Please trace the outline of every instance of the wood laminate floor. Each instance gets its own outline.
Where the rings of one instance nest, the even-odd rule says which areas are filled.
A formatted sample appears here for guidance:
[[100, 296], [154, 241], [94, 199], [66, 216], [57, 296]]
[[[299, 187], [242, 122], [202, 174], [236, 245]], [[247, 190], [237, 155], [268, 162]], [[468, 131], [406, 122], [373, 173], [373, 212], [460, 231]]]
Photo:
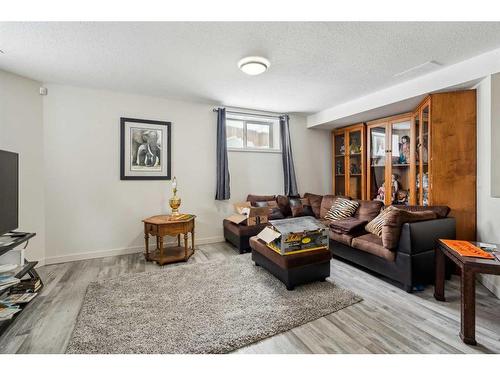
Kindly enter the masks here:
[[[439, 302], [433, 299], [433, 287], [428, 287], [422, 292], [410, 294], [368, 273], [338, 260], [331, 260], [331, 280], [340, 286], [351, 290], [363, 297], [363, 301], [332, 314], [238, 350], [237, 353], [500, 353], [500, 301], [481, 285], [477, 283], [476, 330], [477, 347], [467, 346], [458, 337], [460, 322], [460, 281], [455, 275], [446, 284], [447, 302]], [[156, 264], [145, 262], [142, 253], [50, 265], [38, 269], [46, 285], [40, 295], [16, 320], [0, 338], [0, 353], [64, 353], [69, 340], [89, 282], [121, 275], [160, 269]], [[238, 255], [228, 243], [199, 245], [189, 262], [206, 262]], [[184, 263], [163, 267], [166, 273], [170, 267], [176, 267]]]

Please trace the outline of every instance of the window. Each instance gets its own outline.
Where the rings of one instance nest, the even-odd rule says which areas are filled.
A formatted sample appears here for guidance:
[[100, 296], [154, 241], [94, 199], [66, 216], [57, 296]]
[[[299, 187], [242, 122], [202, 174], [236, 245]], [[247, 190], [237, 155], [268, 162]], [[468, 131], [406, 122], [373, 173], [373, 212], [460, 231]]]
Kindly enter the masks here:
[[279, 122], [278, 118], [254, 117], [232, 114], [228, 114], [226, 121], [226, 132], [227, 146], [230, 151], [273, 151], [280, 152]]

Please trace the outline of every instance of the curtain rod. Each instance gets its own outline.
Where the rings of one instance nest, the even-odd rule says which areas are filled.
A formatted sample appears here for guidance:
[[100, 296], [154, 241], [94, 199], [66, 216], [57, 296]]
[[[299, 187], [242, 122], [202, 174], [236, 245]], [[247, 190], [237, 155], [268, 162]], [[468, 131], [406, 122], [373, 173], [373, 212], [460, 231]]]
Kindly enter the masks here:
[[[236, 114], [243, 115], [254, 116], [272, 118], [279, 118], [283, 116], [284, 115], [268, 115], [251, 113], [235, 111], [232, 111], [226, 110], [226, 113]], [[213, 112], [217, 112], [218, 109], [214, 107]]]

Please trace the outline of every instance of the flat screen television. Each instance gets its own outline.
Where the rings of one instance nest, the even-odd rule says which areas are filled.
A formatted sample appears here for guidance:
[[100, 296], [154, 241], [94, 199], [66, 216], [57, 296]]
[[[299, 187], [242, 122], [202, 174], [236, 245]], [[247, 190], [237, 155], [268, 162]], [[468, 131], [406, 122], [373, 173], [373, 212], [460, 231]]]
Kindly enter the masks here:
[[18, 228], [19, 192], [18, 194], [19, 184], [19, 155], [16, 153], [0, 150], [0, 235], [1, 235]]

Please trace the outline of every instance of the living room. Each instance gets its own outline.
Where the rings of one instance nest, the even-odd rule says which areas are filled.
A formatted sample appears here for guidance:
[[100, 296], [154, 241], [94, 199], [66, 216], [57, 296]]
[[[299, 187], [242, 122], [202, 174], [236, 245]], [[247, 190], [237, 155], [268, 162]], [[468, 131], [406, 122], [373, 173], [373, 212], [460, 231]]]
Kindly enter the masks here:
[[91, 358], [90, 354], [445, 354], [500, 354], [500, 266], [499, 167], [500, 23], [462, 16], [431, 22], [397, 22], [400, 15], [330, 20], [319, 17], [242, 21], [232, 13], [205, 22], [180, 15], [176, 22], [144, 17], [102, 18], [95, 15], [50, 18], [14, 16], [0, 22], [0, 345], [0, 354], [79, 354]]

